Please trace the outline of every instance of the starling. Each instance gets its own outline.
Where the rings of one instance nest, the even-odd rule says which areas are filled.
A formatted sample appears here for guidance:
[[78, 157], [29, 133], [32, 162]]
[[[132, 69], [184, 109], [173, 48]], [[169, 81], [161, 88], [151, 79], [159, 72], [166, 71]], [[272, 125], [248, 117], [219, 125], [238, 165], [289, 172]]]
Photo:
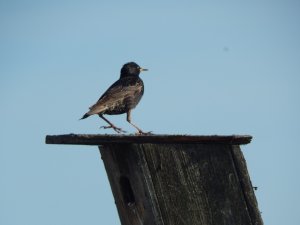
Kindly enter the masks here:
[[110, 128], [114, 129], [117, 133], [126, 132], [112, 123], [104, 117], [104, 114], [113, 115], [127, 113], [127, 120], [132, 126], [136, 128], [139, 134], [145, 134], [143, 131], [131, 122], [131, 113], [132, 109], [136, 107], [143, 95], [144, 91], [144, 85], [142, 80], [139, 76], [141, 71], [148, 71], [142, 68], [134, 62], [131, 62], [124, 64], [121, 70], [120, 77], [115, 83], [111, 85], [95, 104], [90, 107], [88, 112], [83, 115], [82, 120], [92, 115], [96, 114], [110, 125], [100, 127], [105, 129]]

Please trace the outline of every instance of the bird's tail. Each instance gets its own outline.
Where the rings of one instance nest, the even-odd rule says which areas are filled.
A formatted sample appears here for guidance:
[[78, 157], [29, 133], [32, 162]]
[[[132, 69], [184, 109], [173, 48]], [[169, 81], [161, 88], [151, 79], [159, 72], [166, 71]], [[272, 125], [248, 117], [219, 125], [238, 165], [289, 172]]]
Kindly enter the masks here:
[[84, 114], [80, 120], [84, 119], [90, 116], [87, 112], [86, 114]]

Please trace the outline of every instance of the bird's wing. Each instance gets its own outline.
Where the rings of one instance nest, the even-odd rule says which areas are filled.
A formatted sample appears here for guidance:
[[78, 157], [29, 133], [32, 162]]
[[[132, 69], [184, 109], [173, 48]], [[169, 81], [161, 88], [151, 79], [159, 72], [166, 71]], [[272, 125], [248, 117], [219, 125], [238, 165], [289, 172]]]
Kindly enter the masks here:
[[90, 115], [94, 114], [98, 114], [105, 111], [105, 110], [117, 107], [121, 105], [133, 96], [143, 91], [143, 87], [141, 83], [137, 82], [124, 82], [124, 80], [118, 80], [103, 94], [97, 102], [97, 103], [90, 107], [90, 111], [87, 113]]

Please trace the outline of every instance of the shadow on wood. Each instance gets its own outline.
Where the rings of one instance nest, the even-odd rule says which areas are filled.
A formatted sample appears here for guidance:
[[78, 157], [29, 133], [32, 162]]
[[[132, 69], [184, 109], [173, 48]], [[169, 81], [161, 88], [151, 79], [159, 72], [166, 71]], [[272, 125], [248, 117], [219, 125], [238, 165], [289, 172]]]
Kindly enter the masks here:
[[171, 135], [132, 136], [122, 135], [59, 135], [57, 136], [47, 136], [46, 143], [57, 144], [73, 144], [98, 145], [102, 156], [121, 221], [122, 225], [229, 225], [263, 225], [251, 183], [244, 158], [239, 145], [251, 142], [251, 136], [193, 136]]

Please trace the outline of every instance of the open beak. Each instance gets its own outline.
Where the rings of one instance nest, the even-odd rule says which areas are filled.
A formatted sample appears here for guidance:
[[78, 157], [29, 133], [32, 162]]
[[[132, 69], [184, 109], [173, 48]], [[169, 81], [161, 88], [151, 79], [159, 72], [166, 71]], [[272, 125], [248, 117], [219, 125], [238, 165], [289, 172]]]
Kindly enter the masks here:
[[148, 71], [148, 69], [140, 68], [140, 72], [144, 71]]

